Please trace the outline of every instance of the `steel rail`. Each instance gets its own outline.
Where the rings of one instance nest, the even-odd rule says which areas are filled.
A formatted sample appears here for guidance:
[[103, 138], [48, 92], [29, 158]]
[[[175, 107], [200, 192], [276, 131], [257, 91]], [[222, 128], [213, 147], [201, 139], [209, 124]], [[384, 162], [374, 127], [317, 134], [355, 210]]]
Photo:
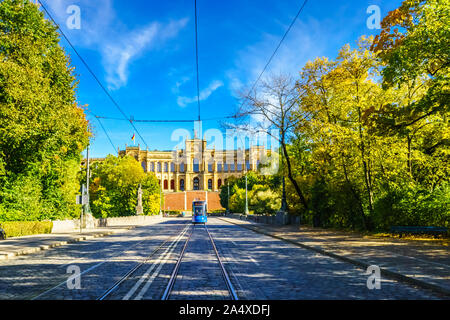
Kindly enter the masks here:
[[[221, 270], [222, 275], [226, 284], [228, 291], [232, 300], [239, 300], [237, 294], [221, 259], [214, 241], [213, 238], [206, 225], [204, 225], [206, 231], [210, 240], [216, 257], [219, 263]], [[178, 274], [180, 265], [185, 253], [187, 245], [191, 237], [194, 230], [194, 225], [189, 236], [186, 241], [171, 275], [168, 285], [167, 285], [162, 297], [161, 300], [168, 300], [169, 298]]]
[[[111, 257], [101, 260], [100, 259], [101, 262], [86, 270], [80, 274], [80, 276], [85, 274], [95, 269], [99, 266], [107, 262], [110, 262], [115, 260], [116, 258], [121, 256], [121, 254], [132, 248], [136, 247], [148, 240], [151, 236], [150, 236], [145, 238], [145, 239], [126, 248]], [[60, 283], [32, 297], [27, 298], [30, 300], [36, 300], [54, 290], [55, 289], [64, 285], [68, 282], [65, 280]], [[79, 260], [72, 260], [72, 261], [65, 264], [64, 265], [76, 264]], [[170, 236], [169, 239], [173, 237], [175, 236]]]
[[160, 250], [172, 239], [175, 237], [176, 238], [183, 235], [189, 227], [189, 225], [186, 225], [180, 233], [171, 236], [167, 239], [155, 249], [142, 261], [134, 267], [127, 272], [122, 278], [115, 282], [114, 285], [107, 290], [99, 297], [95, 300], [103, 300], [107, 297], [113, 292], [125, 281], [143, 265], [146, 263]]
[[219, 262], [223, 276], [232, 300], [239, 300], [236, 291], [233, 286], [227, 272], [221, 259], [216, 246], [214, 242], [213, 238], [206, 225], [204, 227], [207, 232], [210, 239], [216, 256]]
[[187, 245], [188, 244], [191, 237], [195, 228], [195, 225], [192, 225], [192, 228], [190, 233], [184, 245], [176, 264], [170, 277], [169, 282], [161, 298], [161, 300], [168, 300], [177, 276], [181, 262], [184, 256]]

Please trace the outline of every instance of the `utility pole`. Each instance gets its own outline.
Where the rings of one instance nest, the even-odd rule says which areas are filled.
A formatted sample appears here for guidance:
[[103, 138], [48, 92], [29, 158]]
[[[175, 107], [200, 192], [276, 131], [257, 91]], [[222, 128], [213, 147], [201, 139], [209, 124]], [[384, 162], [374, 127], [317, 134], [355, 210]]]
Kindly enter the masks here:
[[80, 222], [80, 233], [82, 233], [83, 223], [90, 211], [89, 204], [89, 178], [90, 174], [89, 153], [89, 143], [87, 147], [86, 160], [86, 185], [82, 185], [81, 195], [82, 213], [81, 211]]
[[83, 200], [83, 218], [81, 222], [83, 225], [83, 221], [87, 229], [94, 228], [95, 226], [95, 222], [92, 215], [90, 208], [90, 195], [89, 191], [90, 181], [90, 164], [89, 149], [89, 145], [87, 146], [86, 163], [86, 183], [84, 192], [82, 194], [84, 199]]
[[86, 183], [87, 189], [86, 193], [87, 197], [87, 203], [88, 211], [90, 211], [89, 204], [89, 187], [90, 169], [89, 152], [89, 144], [87, 147], [87, 170]]

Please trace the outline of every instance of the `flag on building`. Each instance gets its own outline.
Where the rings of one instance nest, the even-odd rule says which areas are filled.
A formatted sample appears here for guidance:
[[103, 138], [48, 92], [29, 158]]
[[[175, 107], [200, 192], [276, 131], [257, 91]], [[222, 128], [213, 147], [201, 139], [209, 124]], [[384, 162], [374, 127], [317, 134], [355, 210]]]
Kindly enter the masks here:
[[135, 141], [135, 135], [134, 133], [131, 139], [134, 143]]

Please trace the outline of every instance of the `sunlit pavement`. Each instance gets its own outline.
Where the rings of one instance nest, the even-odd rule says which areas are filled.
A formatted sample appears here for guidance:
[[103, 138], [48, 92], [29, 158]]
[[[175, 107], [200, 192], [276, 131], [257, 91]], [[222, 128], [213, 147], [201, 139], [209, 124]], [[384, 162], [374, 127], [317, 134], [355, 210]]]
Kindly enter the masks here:
[[[266, 235], [254, 232], [225, 220], [210, 216], [207, 226], [213, 237], [222, 260], [240, 299], [442, 299], [442, 296], [435, 294], [428, 290], [385, 278], [381, 275], [380, 289], [368, 289], [369, 276], [365, 270], [349, 263], [295, 245]], [[75, 243], [7, 260], [0, 261], [0, 299], [96, 299], [167, 239], [178, 234], [190, 222], [190, 218], [171, 218], [159, 224], [140, 227], [109, 236]], [[212, 262], [210, 246], [206, 244], [207, 240], [199, 231], [203, 227], [199, 226], [188, 247], [180, 269], [180, 278], [175, 282], [173, 299], [226, 299], [222, 282]], [[149, 283], [141, 299], [159, 299], [163, 288], [181, 248], [182, 240], [168, 257], [166, 262], [155, 276], [154, 282]], [[113, 294], [109, 299], [122, 299], [139, 279], [149, 280], [141, 277], [153, 261], [144, 265]], [[79, 282], [69, 280], [75, 267], [80, 269]], [[194, 270], [202, 271], [194, 275]]]

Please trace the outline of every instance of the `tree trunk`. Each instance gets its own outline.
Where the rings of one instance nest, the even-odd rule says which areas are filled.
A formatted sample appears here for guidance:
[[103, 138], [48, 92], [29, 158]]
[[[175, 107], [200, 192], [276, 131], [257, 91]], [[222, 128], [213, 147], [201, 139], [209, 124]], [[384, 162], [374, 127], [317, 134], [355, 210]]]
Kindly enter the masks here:
[[299, 197], [302, 204], [305, 208], [306, 210], [308, 209], [308, 205], [306, 200], [297, 182], [293, 176], [292, 171], [290, 160], [287, 150], [284, 140], [283, 138], [281, 142], [283, 150], [283, 151], [288, 169], [288, 177], [291, 182], [293, 185]]
[[367, 229], [366, 216], [365, 218], [364, 210], [362, 204], [362, 202], [359, 196], [355, 190], [354, 189], [348, 177], [347, 170], [344, 160], [343, 161], [343, 167], [345, 179], [350, 188], [351, 191], [354, 197], [357, 201], [359, 205], [359, 209], [361, 216], [362, 221], [364, 229]]

